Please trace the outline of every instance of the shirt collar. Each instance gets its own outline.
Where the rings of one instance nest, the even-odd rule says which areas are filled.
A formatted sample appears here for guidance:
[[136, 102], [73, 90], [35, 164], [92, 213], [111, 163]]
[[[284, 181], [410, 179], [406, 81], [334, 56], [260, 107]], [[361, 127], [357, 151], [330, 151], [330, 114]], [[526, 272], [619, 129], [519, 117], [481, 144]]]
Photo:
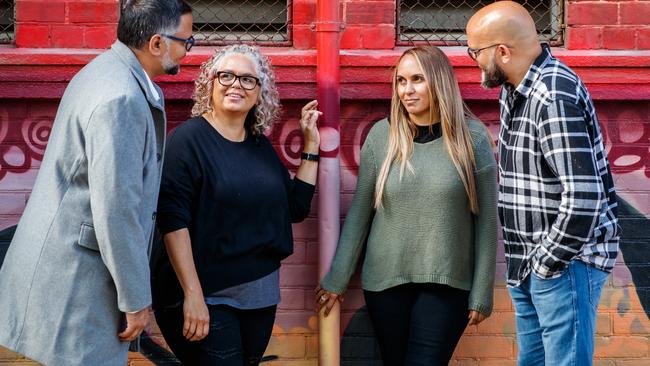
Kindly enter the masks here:
[[553, 57], [550, 50], [550, 46], [544, 42], [542, 45], [542, 51], [532, 64], [519, 85], [515, 88], [509, 83], [504, 84], [504, 87], [507, 91], [509, 95], [516, 94], [522, 95], [523, 97], [528, 98], [532, 92], [534, 83], [540, 76], [542, 71], [546, 65]]
[[146, 72], [144, 72], [147, 82], [153, 97], [154, 97], [156, 101], [158, 101], [160, 100], [160, 96], [153, 84], [153, 83], [150, 78]]

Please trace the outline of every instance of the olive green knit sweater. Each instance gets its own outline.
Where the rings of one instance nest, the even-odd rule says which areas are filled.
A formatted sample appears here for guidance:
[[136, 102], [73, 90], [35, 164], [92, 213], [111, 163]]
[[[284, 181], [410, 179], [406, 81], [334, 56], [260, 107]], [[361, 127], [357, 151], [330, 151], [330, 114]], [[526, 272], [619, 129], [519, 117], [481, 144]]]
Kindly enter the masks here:
[[479, 121], [469, 121], [476, 163], [475, 173], [480, 211], [476, 216], [472, 214], [464, 187], [444, 145], [444, 137], [423, 144], [415, 143], [411, 161], [415, 174], [406, 169], [403, 178], [399, 180], [399, 166], [394, 164], [389, 174], [384, 191], [383, 207], [377, 210], [373, 208], [376, 179], [386, 154], [389, 126], [388, 120], [381, 120], [372, 128], [362, 148], [357, 189], [344, 225], [335, 257], [329, 272], [320, 283], [327, 291], [342, 294], [346, 289], [367, 238], [366, 252], [362, 270], [362, 288], [371, 291], [379, 291], [405, 283], [438, 283], [470, 291], [469, 308], [488, 315], [492, 312], [492, 302], [497, 238], [496, 203], [496, 164], [487, 131]]

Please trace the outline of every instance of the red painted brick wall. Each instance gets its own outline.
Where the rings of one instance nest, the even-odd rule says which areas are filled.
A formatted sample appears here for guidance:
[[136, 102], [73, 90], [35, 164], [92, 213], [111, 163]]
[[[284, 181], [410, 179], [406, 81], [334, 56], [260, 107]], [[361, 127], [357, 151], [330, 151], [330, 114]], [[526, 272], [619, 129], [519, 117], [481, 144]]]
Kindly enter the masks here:
[[650, 1], [637, 1], [633, 0], [617, 1], [599, 1], [569, 0], [566, 11], [567, 27], [568, 25], [566, 47], [573, 49], [645, 50], [650, 49]]
[[[21, 47], [90, 48], [106, 48], [113, 42], [118, 15], [117, 0], [100, 0], [96, 1], [80, 0], [16, 0], [16, 46]], [[565, 9], [566, 29], [566, 48], [573, 49], [650, 50], [650, 0], [569, 0]], [[395, 47], [395, 1], [377, 0], [341, 0], [341, 16], [345, 25], [340, 43], [343, 49], [389, 49]], [[306, 49], [315, 47], [313, 24], [316, 20], [316, 0], [294, 0], [293, 5], [293, 48]]]
[[108, 48], [115, 38], [118, 16], [117, 0], [86, 1], [82, 0], [16, 0], [16, 47], [59, 48]]
[[[650, 1], [570, 1], [565, 9], [567, 22], [565, 48], [554, 51], [581, 75], [595, 100], [606, 138], [618, 190], [622, 198], [630, 207], [622, 216], [625, 250], [603, 294], [600, 305], [596, 346], [597, 365], [606, 366], [650, 365], [650, 322], [648, 318], [650, 299], [650, 159], [650, 52]], [[16, 224], [24, 208], [40, 163], [59, 99], [67, 83], [77, 70], [114, 41], [117, 18], [117, 0], [16, 0], [16, 46], [0, 46], [0, 230]], [[342, 58], [341, 83], [341, 203], [343, 217], [349, 206], [355, 189], [359, 149], [370, 126], [388, 113], [390, 69], [402, 48], [395, 48], [395, 2], [382, 0], [341, 0], [341, 15], [344, 25], [341, 35]], [[302, 224], [294, 226], [295, 253], [283, 263], [281, 272], [282, 300], [268, 353], [281, 357], [269, 365], [316, 365], [318, 352], [318, 326], [313, 307], [313, 291], [318, 279], [317, 196], [310, 217]], [[293, 47], [264, 48], [275, 66], [285, 111], [282, 121], [269, 134], [281, 158], [292, 170], [299, 161], [300, 143], [296, 133], [299, 107], [307, 100], [315, 97], [315, 42], [316, 0], [293, 0]], [[495, 365], [514, 365], [517, 353], [513, 309], [502, 279], [505, 266], [501, 252], [498, 257], [494, 315], [478, 327], [470, 327], [461, 341], [452, 364], [460, 366]], [[346, 365], [376, 365], [378, 356], [356, 276], [342, 309], [342, 353]], [[480, 73], [461, 48], [447, 48], [446, 52], [454, 63], [464, 97], [494, 134], [498, 129], [498, 111], [495, 91], [485, 91], [478, 86]], [[210, 47], [196, 47], [186, 59], [180, 76], [157, 79], [165, 91], [171, 127], [183, 122], [189, 114], [192, 83], [199, 66], [212, 52]], [[131, 353], [130, 365], [149, 365], [166, 360], [163, 352], [156, 348], [157, 352], [148, 359], [141, 353]], [[20, 356], [0, 348], [0, 365], [32, 364]], [[162, 345], [163, 339], [154, 332], [152, 339]]]

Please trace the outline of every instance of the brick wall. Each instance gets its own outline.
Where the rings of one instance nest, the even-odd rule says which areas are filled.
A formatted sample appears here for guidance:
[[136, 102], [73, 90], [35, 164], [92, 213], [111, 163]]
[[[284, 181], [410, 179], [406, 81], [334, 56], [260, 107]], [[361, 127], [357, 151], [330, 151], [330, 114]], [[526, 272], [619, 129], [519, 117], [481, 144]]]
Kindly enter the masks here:
[[118, 17], [117, 0], [86, 1], [82, 0], [16, 0], [16, 47], [25, 47], [82, 48], [108, 48], [115, 38]]
[[[16, 45], [20, 47], [91, 48], [106, 48], [113, 42], [118, 17], [117, 0], [51, 0], [46, 2], [38, 0], [16, 0]], [[650, 0], [569, 0], [565, 6], [566, 32], [565, 47], [573, 49], [650, 50]], [[377, 0], [341, 0], [341, 17], [345, 25], [342, 32], [341, 45], [342, 49], [390, 49], [395, 47], [395, 1]], [[316, 0], [293, 0], [293, 47], [297, 49], [315, 48], [314, 23], [316, 19]]]
[[[650, 222], [650, 62], [648, 25], [650, 1], [568, 1], [566, 9], [567, 23], [567, 49], [555, 51], [581, 75], [595, 100], [606, 139], [618, 189], [622, 198], [621, 220], [624, 230], [622, 256], [604, 291], [600, 304], [596, 348], [597, 366], [620, 366], [646, 365], [650, 363]], [[58, 101], [67, 83], [78, 69], [114, 41], [117, 18], [117, 0], [88, 1], [84, 0], [16, 0], [16, 46], [0, 46], [0, 230], [16, 224], [24, 208], [40, 164]], [[395, 48], [394, 2], [382, 0], [341, 0], [341, 16], [346, 26], [341, 35], [342, 58], [341, 81], [341, 195], [342, 219], [349, 206], [355, 189], [359, 149], [371, 125], [386, 115], [388, 109], [390, 68], [401, 51]], [[316, 365], [318, 352], [318, 322], [313, 309], [313, 289], [317, 281], [318, 240], [317, 235], [317, 200], [315, 196], [311, 216], [302, 224], [294, 226], [295, 253], [283, 263], [281, 274], [282, 301], [267, 354], [280, 356], [280, 360], [267, 363], [278, 365]], [[300, 143], [296, 133], [299, 108], [305, 101], [315, 97], [315, 42], [316, 0], [293, 0], [293, 48], [264, 48], [275, 66], [284, 107], [283, 122], [274, 127], [270, 136], [279, 155], [292, 170], [299, 162]], [[461, 341], [451, 365], [514, 365], [517, 351], [512, 305], [502, 280], [505, 266], [501, 252], [498, 257], [494, 315], [478, 327], [470, 327]], [[378, 354], [356, 276], [342, 308], [342, 358], [345, 365], [378, 365]], [[465, 99], [495, 135], [498, 128], [498, 111], [495, 91], [485, 91], [479, 87], [480, 73], [461, 48], [450, 48], [445, 50], [452, 60]], [[196, 47], [187, 58], [180, 76], [158, 78], [168, 101], [168, 115], [171, 128], [185, 120], [189, 114], [192, 83], [200, 64], [211, 54], [211, 48]], [[142, 352], [130, 354], [130, 365], [168, 364], [172, 362], [160, 335], [155, 333], [144, 343]], [[27, 365], [33, 363], [0, 347], [0, 365]], [[611, 52], [622, 48], [627, 52]]]
[[[606, 101], [602, 100], [595, 103], [606, 137], [621, 203], [620, 214], [624, 234], [622, 244], [622, 255], [604, 290], [600, 303], [596, 339], [596, 365], [644, 365], [650, 363], [650, 322], [647, 315], [650, 305], [648, 297], [650, 268], [650, 233], [648, 218], [650, 214], [650, 171], [647, 166], [650, 161], [650, 101]], [[494, 314], [480, 325], [468, 328], [456, 351], [452, 365], [515, 365], [517, 349], [513, 308], [503, 280], [505, 269], [502, 245], [497, 258], [497, 275]], [[378, 355], [368, 317], [360, 293], [358, 277], [355, 277], [348, 296], [342, 310], [342, 322], [344, 330], [342, 345], [344, 364], [353, 365], [376, 364]], [[377, 118], [387, 113], [387, 104], [367, 103], [352, 103], [343, 106], [342, 153], [344, 165], [342, 191], [342, 206], [344, 210], [348, 209], [355, 187], [355, 172], [359, 162], [345, 152], [358, 149], [358, 141], [354, 137], [363, 135]], [[495, 100], [483, 101], [470, 101], [470, 107], [488, 126], [495, 137], [498, 129], [498, 108]]]
[[637, 1], [633, 0], [617, 1], [599, 1], [569, 0], [566, 15], [568, 29], [566, 45], [571, 49], [606, 49], [617, 50], [650, 49], [650, 7], [650, 1]]
[[[598, 100], [597, 107], [606, 136], [618, 188], [622, 198], [635, 210], [623, 212], [622, 219], [625, 235], [624, 243], [626, 250], [604, 292], [600, 309], [597, 344], [597, 355], [601, 365], [625, 365], [642, 364], [650, 361], [649, 340], [650, 323], [642, 305], [648, 303], [650, 263], [650, 236], [648, 222], [650, 192], [649, 177], [650, 102]], [[312, 309], [313, 288], [316, 281], [317, 244], [316, 198], [310, 216], [305, 223], [295, 226], [295, 253], [282, 264], [282, 300], [272, 340], [266, 354], [282, 357], [274, 364], [293, 365], [315, 364], [317, 355], [317, 322]], [[23, 209], [38, 168], [48, 130], [55, 113], [57, 99], [14, 99], [0, 101], [0, 125], [4, 131], [0, 143], [3, 167], [0, 182], [0, 195], [3, 199], [0, 212], [3, 228], [16, 223]], [[513, 310], [502, 280], [504, 269], [503, 256], [501, 252], [498, 257], [498, 280], [495, 292], [495, 313], [481, 326], [469, 328], [456, 353], [457, 365], [513, 365], [516, 352]], [[341, 190], [342, 212], [347, 211], [354, 192], [358, 167], [358, 150], [369, 128], [387, 113], [387, 100], [348, 99], [342, 105]], [[343, 306], [342, 319], [342, 354], [346, 365], [361, 365], [376, 364], [378, 355], [360, 291], [358, 278], [355, 278]], [[298, 107], [304, 102], [289, 94], [284, 100], [285, 114], [282, 123], [275, 126], [270, 136], [278, 153], [289, 167], [295, 168], [300, 145], [295, 137]], [[470, 100], [470, 106], [494, 133], [497, 129], [498, 111], [493, 96], [482, 100]], [[189, 103], [181, 98], [171, 100], [167, 110], [172, 127], [183, 121], [189, 111]], [[164, 354], [156, 354], [150, 349], [142, 354], [131, 353], [131, 365], [151, 364], [145, 356], [158, 362], [165, 359]], [[4, 350], [0, 352], [0, 364], [20, 360], [17, 355]], [[194, 72], [188, 71], [188, 75], [179, 75], [182, 81]], [[467, 71], [460, 66], [458, 73], [462, 75]], [[154, 335], [153, 339], [162, 343], [160, 336]], [[593, 77], [585, 73], [584, 78], [589, 81]], [[278, 68], [281, 76], [284, 68]]]

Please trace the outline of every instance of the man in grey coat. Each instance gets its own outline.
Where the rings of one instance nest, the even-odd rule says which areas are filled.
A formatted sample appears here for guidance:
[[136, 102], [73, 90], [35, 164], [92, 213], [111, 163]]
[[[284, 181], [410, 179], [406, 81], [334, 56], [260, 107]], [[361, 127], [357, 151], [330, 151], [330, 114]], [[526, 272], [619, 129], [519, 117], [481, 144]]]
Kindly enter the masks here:
[[165, 137], [166, 122], [162, 91], [150, 80], [156, 76], [178, 73], [180, 61], [193, 44], [191, 14], [188, 6], [178, 0], [127, 0], [120, 3], [118, 39], [111, 48], [88, 64], [72, 79], [61, 100], [44, 158], [30, 198], [0, 271], [0, 344], [46, 365], [126, 365], [129, 343], [139, 335], [150, 318], [151, 296], [148, 257], [154, 224]]

